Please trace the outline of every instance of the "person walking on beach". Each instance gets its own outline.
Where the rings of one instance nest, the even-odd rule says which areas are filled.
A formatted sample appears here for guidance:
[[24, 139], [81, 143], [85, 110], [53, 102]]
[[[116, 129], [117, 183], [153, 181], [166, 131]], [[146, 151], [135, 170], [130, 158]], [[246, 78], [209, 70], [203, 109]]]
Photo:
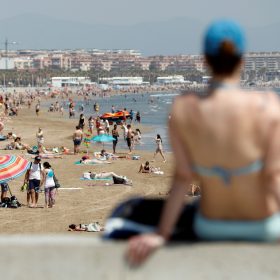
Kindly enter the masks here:
[[131, 154], [132, 150], [132, 145], [133, 135], [131, 125], [129, 125], [131, 124], [127, 125], [127, 133], [126, 140], [129, 151], [129, 154]]
[[113, 129], [112, 132], [112, 137], [114, 138], [113, 143], [113, 154], [117, 153], [116, 152], [116, 148], [118, 141], [119, 134], [117, 128], [117, 124], [115, 124]]
[[[33, 163], [31, 162], [30, 166], [25, 175], [25, 179], [24, 183], [28, 183], [27, 192], [27, 206], [31, 208], [33, 208], [37, 207], [37, 205], [39, 197], [40, 189], [43, 183], [42, 179], [44, 175], [43, 174], [43, 169], [41, 163], [41, 158], [38, 156], [36, 156]], [[30, 201], [31, 199], [31, 203], [30, 205]]]
[[[278, 95], [273, 92], [246, 91], [240, 87], [240, 81], [245, 50], [245, 38], [242, 28], [236, 23], [230, 20], [220, 20], [212, 23], [207, 29], [204, 39], [204, 51], [205, 59], [211, 71], [212, 79], [207, 90], [202, 98], [195, 94], [185, 94], [174, 99], [169, 123], [170, 137], [176, 163], [171, 191], [162, 212], [159, 224], [154, 232], [133, 237], [130, 241], [127, 255], [130, 263], [135, 265], [143, 262], [150, 254], [163, 245], [174, 236], [178, 220], [185, 220], [187, 216], [192, 217], [186, 229], [194, 240], [219, 241], [230, 241], [271, 242], [278, 243], [280, 239], [280, 152], [280, 104]], [[195, 178], [201, 182], [201, 198], [196, 205], [184, 205], [186, 188]]]
[[45, 208], [52, 208], [55, 204], [55, 197], [56, 191], [54, 177], [54, 172], [49, 163], [50, 162], [44, 162], [43, 165], [44, 169], [43, 176], [44, 187], [45, 193]]
[[92, 116], [90, 116], [88, 120], [88, 125], [89, 131], [92, 135], [93, 134], [94, 122], [94, 120]]
[[138, 122], [140, 125], [141, 119], [140, 113], [138, 110], [136, 114], [135, 122]]
[[104, 122], [105, 130], [106, 134], [109, 134], [110, 130], [110, 125], [108, 120], [106, 118]]
[[35, 107], [35, 111], [37, 116], [39, 116], [40, 108], [40, 103], [38, 102]]
[[80, 151], [80, 146], [82, 142], [83, 138], [83, 132], [79, 126], [76, 126], [76, 129], [73, 135], [74, 150], [74, 154], [78, 154]]
[[37, 133], [36, 134], [37, 142], [38, 148], [40, 144], [44, 144], [44, 137], [42, 128], [39, 128]]
[[123, 123], [121, 125], [121, 129], [123, 129], [123, 135], [125, 141], [127, 137], [127, 133], [128, 129], [127, 126]]
[[84, 114], [80, 114], [79, 122], [78, 126], [83, 130], [84, 130], [85, 123], [85, 119]]
[[156, 150], [153, 157], [153, 161], [155, 160], [155, 156], [159, 153], [162, 157], [163, 158], [163, 162], [166, 162], [166, 159], [163, 153], [163, 147], [162, 143], [163, 144], [161, 136], [158, 133], [157, 136], [155, 140], [156, 144]]

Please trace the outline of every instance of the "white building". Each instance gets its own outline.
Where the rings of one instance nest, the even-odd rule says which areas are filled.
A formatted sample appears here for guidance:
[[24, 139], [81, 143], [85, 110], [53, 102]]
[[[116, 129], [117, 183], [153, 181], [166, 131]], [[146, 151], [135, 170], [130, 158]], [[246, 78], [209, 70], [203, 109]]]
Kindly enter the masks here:
[[143, 77], [114, 77], [110, 78], [100, 78], [99, 80], [103, 82], [107, 82], [107, 84], [112, 85], [126, 86], [133, 85], [142, 85], [143, 83]]
[[6, 69], [8, 70], [15, 69], [15, 65], [14, 60], [13, 58], [0, 58], [0, 70], [4, 70]]
[[52, 77], [52, 86], [55, 87], [73, 86], [81, 86], [92, 83], [88, 77]]
[[157, 78], [157, 83], [160, 84], [174, 84], [185, 83], [184, 77], [181, 75], [174, 75], [174, 76], [158, 77]]

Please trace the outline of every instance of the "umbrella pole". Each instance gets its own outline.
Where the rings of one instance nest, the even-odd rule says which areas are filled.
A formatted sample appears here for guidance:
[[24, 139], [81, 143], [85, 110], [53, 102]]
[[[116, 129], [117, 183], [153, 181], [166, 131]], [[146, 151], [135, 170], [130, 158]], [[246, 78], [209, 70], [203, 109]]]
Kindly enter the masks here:
[[8, 188], [11, 198], [13, 196], [9, 185], [8, 184]]

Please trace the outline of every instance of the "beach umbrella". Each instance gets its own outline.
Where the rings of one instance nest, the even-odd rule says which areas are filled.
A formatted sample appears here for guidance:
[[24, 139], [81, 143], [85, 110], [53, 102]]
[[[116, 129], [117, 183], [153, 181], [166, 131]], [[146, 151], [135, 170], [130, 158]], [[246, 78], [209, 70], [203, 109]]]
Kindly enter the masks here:
[[99, 142], [103, 143], [103, 147], [104, 147], [104, 143], [107, 142], [111, 142], [116, 139], [113, 138], [113, 137], [107, 134], [99, 134], [101, 135], [97, 135], [92, 138], [91, 139], [92, 142]]
[[99, 134], [101, 135], [97, 135], [91, 138], [91, 141], [96, 142], [103, 142], [101, 143], [107, 142], [111, 142], [116, 139], [113, 138], [113, 137], [107, 134]]
[[2, 183], [7, 182], [16, 178], [24, 174], [29, 167], [29, 161], [19, 156], [13, 155], [0, 155], [0, 183]]

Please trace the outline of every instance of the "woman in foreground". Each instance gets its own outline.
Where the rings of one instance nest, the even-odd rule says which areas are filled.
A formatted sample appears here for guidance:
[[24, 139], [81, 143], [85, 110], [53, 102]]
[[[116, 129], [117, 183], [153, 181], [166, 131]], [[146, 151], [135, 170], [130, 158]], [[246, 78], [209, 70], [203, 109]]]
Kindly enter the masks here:
[[156, 232], [136, 236], [130, 239], [127, 257], [131, 264], [140, 264], [154, 251], [170, 239], [177, 220], [184, 206], [185, 187], [191, 183], [194, 178], [198, 178], [201, 183], [202, 194], [195, 216], [193, 226], [194, 232], [200, 240], [235, 240], [258, 241], [278, 241], [280, 236], [280, 107], [278, 98], [274, 93], [246, 92], [239, 87], [242, 64], [242, 58], [245, 48], [245, 41], [242, 30], [236, 23], [229, 21], [216, 21], [207, 30], [204, 41], [204, 53], [213, 77], [206, 98], [200, 98], [194, 95], [188, 95], [177, 97], [173, 104], [169, 126], [171, 142], [176, 160], [176, 165], [170, 195], [166, 203]]

